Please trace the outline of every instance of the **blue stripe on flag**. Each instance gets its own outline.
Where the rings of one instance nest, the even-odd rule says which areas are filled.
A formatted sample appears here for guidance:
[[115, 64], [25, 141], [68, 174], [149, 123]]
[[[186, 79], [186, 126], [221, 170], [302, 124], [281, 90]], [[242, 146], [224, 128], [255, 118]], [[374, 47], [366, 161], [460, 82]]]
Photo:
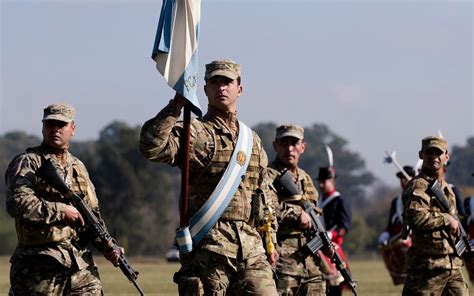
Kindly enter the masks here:
[[163, 0], [159, 21], [152, 54], [152, 59], [155, 59], [156, 53], [157, 55], [159, 51], [168, 53], [169, 51], [171, 40], [171, 28], [172, 16], [173, 0]]
[[156, 61], [158, 70], [165, 78], [169, 86], [186, 98], [193, 105], [191, 111], [198, 116], [202, 116], [201, 108], [196, 93], [198, 74], [198, 63], [197, 59], [200, 16], [200, 0], [163, 0], [155, 41], [152, 53], [152, 59]]

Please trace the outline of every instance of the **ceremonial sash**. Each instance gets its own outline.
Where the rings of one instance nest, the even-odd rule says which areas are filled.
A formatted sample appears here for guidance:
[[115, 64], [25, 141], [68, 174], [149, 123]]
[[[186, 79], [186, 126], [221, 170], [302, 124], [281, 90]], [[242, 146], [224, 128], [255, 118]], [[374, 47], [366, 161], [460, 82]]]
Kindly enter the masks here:
[[239, 133], [236, 145], [228, 165], [220, 181], [209, 198], [204, 204], [191, 218], [188, 227], [181, 228], [176, 231], [176, 237], [180, 251], [185, 253], [192, 252], [193, 246], [197, 246], [215, 224], [229, 204], [245, 174], [250, 160], [253, 144], [253, 139], [252, 130], [239, 120]]
[[325, 199], [324, 199], [321, 197], [320, 207], [323, 208], [332, 200], [336, 197], [340, 196], [340, 193], [337, 191], [336, 191], [333, 193]]
[[394, 225], [397, 221], [398, 218], [398, 222], [402, 223], [403, 221], [403, 207], [402, 198], [400, 195], [396, 197], [395, 206], [395, 212], [391, 218], [391, 221]]

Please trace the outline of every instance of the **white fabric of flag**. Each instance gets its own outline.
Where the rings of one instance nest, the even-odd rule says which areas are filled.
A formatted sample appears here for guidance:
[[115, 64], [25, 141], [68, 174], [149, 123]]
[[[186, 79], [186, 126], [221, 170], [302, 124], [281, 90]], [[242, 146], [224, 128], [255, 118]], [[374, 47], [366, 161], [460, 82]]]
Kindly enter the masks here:
[[192, 105], [191, 111], [198, 116], [202, 116], [201, 108], [196, 93], [198, 74], [198, 47], [200, 15], [201, 0], [163, 0], [152, 56], [152, 59], [155, 60], [158, 71], [163, 75], [169, 86], [185, 97]]

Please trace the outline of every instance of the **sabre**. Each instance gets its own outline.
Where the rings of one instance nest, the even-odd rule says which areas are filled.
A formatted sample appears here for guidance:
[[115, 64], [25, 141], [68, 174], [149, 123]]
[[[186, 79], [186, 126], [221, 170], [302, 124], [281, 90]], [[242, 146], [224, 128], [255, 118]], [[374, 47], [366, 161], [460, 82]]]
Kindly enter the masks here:
[[396, 152], [394, 150], [391, 154], [387, 151], [385, 151], [386, 155], [387, 155], [384, 160], [385, 163], [393, 163], [404, 176], [409, 182], [412, 179], [398, 162], [395, 157], [396, 156]]

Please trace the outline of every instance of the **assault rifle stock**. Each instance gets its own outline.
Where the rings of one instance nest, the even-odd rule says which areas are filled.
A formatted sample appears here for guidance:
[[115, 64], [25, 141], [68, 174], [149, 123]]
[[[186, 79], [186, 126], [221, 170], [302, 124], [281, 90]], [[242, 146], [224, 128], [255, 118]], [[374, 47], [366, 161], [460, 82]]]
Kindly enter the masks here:
[[[450, 215], [457, 220], [460, 230], [460, 236], [458, 240], [454, 242], [455, 247], [457, 255], [460, 256], [466, 251], [473, 252], [473, 248], [470, 244], [469, 239], [463, 227], [456, 214]], [[437, 201], [442, 211], [446, 213], [450, 213], [451, 206], [440, 185], [436, 179], [430, 188], [431, 192], [435, 195]]]
[[[298, 199], [297, 203], [303, 207], [305, 211], [311, 218], [312, 229], [309, 232], [310, 239], [303, 248], [307, 249], [312, 254], [318, 256], [318, 251], [322, 249], [331, 248], [334, 254], [330, 260], [335, 264], [336, 268], [341, 274], [351, 290], [353, 294], [357, 296], [356, 286], [357, 286], [356, 282], [346, 267], [345, 263], [339, 255], [320, 220], [314, 206], [311, 202], [296, 198]], [[288, 193], [295, 196], [300, 194], [298, 189], [289, 170], [284, 170], [275, 181], [276, 188], [283, 188]]]
[[[58, 191], [71, 202], [72, 205], [77, 208], [84, 219], [87, 230], [92, 234], [94, 238], [98, 237], [107, 248], [112, 248], [120, 251], [116, 242], [102, 225], [96, 216], [89, 207], [79, 195], [71, 191], [59, 175], [56, 169], [49, 159], [46, 159], [40, 168], [36, 171], [36, 175], [44, 180], [48, 184]], [[139, 291], [140, 295], [144, 295], [137, 282], [136, 282], [139, 273], [132, 268], [121, 251], [120, 253], [119, 262], [119, 266], [122, 272], [136, 288]]]

